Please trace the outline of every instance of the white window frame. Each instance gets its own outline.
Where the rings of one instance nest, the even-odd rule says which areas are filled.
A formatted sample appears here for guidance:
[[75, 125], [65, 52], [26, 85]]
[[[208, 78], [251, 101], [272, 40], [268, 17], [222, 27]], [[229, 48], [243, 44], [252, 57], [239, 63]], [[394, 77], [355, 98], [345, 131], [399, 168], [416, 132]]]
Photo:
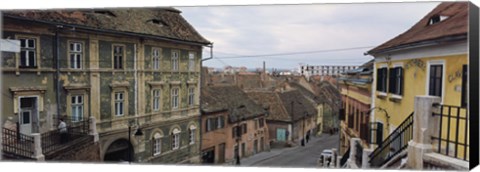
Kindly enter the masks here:
[[179, 88], [177, 87], [175, 87], [171, 89], [171, 97], [172, 105], [172, 109], [178, 109], [179, 105]]
[[154, 89], [152, 92], [152, 110], [155, 111], [155, 112], [160, 110], [161, 100], [161, 90], [159, 89]]
[[192, 124], [191, 126], [190, 124], [189, 131], [189, 143], [190, 145], [195, 144], [196, 136], [196, 126]]
[[171, 55], [172, 57], [171, 56], [172, 66], [172, 71], [178, 71], [179, 69], [179, 52], [175, 50], [173, 50]]
[[[69, 62], [69, 68], [74, 69], [82, 69], [83, 67], [82, 63], [83, 61], [83, 43], [81, 42], [76, 41], [73, 41], [69, 42], [69, 54], [68, 58]], [[73, 48], [72, 50], [72, 46], [73, 44]], [[73, 62], [72, 60], [73, 57]]]
[[[121, 91], [119, 91], [114, 93], [114, 111], [115, 116], [123, 116], [125, 113], [125, 92]], [[120, 97], [121, 94], [121, 99]], [[123, 113], [118, 113], [121, 112]], [[121, 104], [121, 108], [120, 106]]]
[[189, 71], [193, 72], [194, 70], [195, 72], [195, 53], [191, 52], [189, 52], [189, 60], [188, 67]]
[[[112, 68], [115, 70], [121, 70], [126, 69], [125, 62], [126, 62], [125, 55], [126, 49], [125, 45], [117, 44], [113, 44], [112, 47]], [[119, 47], [121, 47], [121, 52], [116, 52], [116, 48]], [[120, 68], [116, 68], [116, 63], [120, 63], [121, 67]], [[121, 58], [119, 61], [118, 58], [121, 57]]]
[[[403, 66], [403, 62], [397, 62], [399, 63], [394, 63], [393, 66], [394, 69], [398, 67], [401, 67], [402, 68], [403, 76], [404, 77], [403, 80], [403, 86], [405, 87], [406, 86], [405, 83], [405, 70]], [[402, 99], [402, 97], [404, 96], [400, 95], [394, 93], [391, 93], [391, 97], [394, 98], [398, 99]], [[397, 85], [396, 86], [397, 89], [401, 89], [400, 84], [401, 84], [401, 83], [398, 79], [396, 82]], [[405, 88], [404, 88], [403, 93], [405, 96]], [[397, 79], [398, 72], [397, 74], [395, 79]], [[401, 90], [399, 91], [402, 92]]]
[[157, 70], [161, 69], [160, 68], [160, 56], [161, 50], [158, 48], [153, 48], [152, 51], [152, 69]]
[[193, 87], [189, 87], [188, 90], [188, 106], [193, 106], [195, 103], [195, 88]]
[[[20, 42], [25, 41], [25, 45], [23, 48], [22, 46], [20, 47], [21, 51], [19, 55], [20, 58], [19, 62], [20, 62], [18, 66], [23, 67], [37, 67], [37, 38], [31, 37], [23, 37], [19, 38]], [[34, 59], [33, 66], [30, 66], [29, 63], [29, 52], [33, 52]], [[22, 59], [21, 52], [25, 52], [25, 66], [21, 66], [22, 62], [21, 64]], [[29, 43], [30, 40], [33, 40], [33, 46], [30, 46]]]
[[431, 60], [427, 61], [427, 70], [425, 80], [426, 78], [425, 95], [429, 96], [429, 87], [430, 69], [431, 65], [442, 65], [442, 91], [441, 104], [443, 104], [445, 95], [445, 83], [446, 65], [445, 60]]
[[179, 149], [180, 145], [180, 135], [181, 131], [179, 129], [175, 128], [172, 132], [171, 134], [172, 136], [172, 150], [176, 150]]
[[[80, 95], [76, 94], [78, 95], [73, 95], [71, 96], [69, 101], [71, 101], [71, 106], [72, 122], [82, 121], [84, 116], [84, 104], [85, 100], [84, 95]], [[81, 101], [78, 100], [82, 99], [81, 100]]]
[[152, 143], [153, 151], [153, 155], [156, 156], [161, 154], [162, 152], [161, 147], [162, 149], [162, 138], [163, 136], [159, 133], [155, 133], [154, 137], [153, 138], [153, 145]]

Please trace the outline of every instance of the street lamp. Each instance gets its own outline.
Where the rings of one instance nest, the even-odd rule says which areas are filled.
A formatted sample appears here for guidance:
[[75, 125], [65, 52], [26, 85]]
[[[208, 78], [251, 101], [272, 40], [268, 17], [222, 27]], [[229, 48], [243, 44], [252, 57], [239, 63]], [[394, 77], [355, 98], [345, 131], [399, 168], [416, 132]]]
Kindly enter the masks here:
[[[131, 144], [131, 127], [133, 126], [129, 125], [128, 128], [128, 135], [129, 143], [128, 158], [129, 163], [133, 162], [132, 161], [132, 148], [133, 146]], [[134, 134], [136, 136], [142, 136], [143, 134], [140, 128], [137, 128], [137, 129]]]

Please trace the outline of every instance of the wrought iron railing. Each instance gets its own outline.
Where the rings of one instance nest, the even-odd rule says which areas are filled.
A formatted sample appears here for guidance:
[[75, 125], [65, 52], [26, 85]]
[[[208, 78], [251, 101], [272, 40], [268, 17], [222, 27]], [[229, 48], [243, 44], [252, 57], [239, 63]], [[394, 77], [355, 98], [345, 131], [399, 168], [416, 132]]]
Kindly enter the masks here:
[[64, 137], [62, 141], [62, 137], [60, 130], [61, 129], [57, 129], [47, 132], [41, 134], [41, 139], [42, 153], [44, 154], [48, 154], [52, 152], [57, 152], [55, 151], [59, 150], [69, 143], [74, 141], [87, 135], [88, 135], [89, 131], [89, 127], [90, 121], [88, 120], [84, 120], [82, 121], [72, 122], [69, 124], [67, 124], [67, 131], [66, 133], [63, 137]]
[[408, 147], [408, 142], [413, 139], [413, 111], [387, 138], [383, 141], [382, 145], [378, 147], [369, 155], [370, 159], [369, 163], [371, 167], [379, 167], [391, 160], [395, 156], [400, 153]]
[[15, 131], [16, 130], [11, 130], [6, 128], [2, 128], [2, 150], [4, 154], [12, 154], [13, 156], [17, 156], [17, 157], [30, 159], [34, 158], [34, 140], [32, 136], [30, 136], [19, 133], [19, 130]]
[[434, 113], [431, 115], [439, 117], [439, 121], [438, 134], [432, 136], [432, 140], [436, 143], [436, 152], [455, 158], [464, 160], [469, 162], [469, 147], [468, 143], [469, 139], [469, 130], [468, 126], [469, 122], [468, 109], [457, 106], [441, 105], [436, 104], [435, 106], [439, 107], [439, 113]]
[[340, 167], [344, 167], [344, 166], [349, 158], [350, 154], [350, 148], [347, 149], [347, 150], [343, 155], [340, 161]]

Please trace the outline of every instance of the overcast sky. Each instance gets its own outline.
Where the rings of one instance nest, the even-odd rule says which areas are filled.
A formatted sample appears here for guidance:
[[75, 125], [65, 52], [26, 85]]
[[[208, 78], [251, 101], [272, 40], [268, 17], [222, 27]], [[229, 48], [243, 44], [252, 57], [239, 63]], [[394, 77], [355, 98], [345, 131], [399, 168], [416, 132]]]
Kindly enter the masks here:
[[[268, 69], [274, 68], [291, 69], [298, 67], [300, 63], [316, 65], [361, 65], [374, 57], [362, 55], [368, 50], [383, 43], [407, 30], [440, 3], [434, 2], [419, 2], [417, 3], [371, 3], [347, 4], [282, 5], [238, 6], [176, 7], [182, 11], [182, 15], [204, 37], [214, 43], [214, 59], [203, 62], [205, 66], [222, 68], [226, 65], [237, 66], [245, 66], [252, 69], [262, 66], [262, 62], [266, 61]], [[243, 58], [226, 58], [231, 57], [258, 55], [278, 54], [290, 53], [294, 55], [280, 56], [267, 56]], [[324, 51], [328, 52], [295, 54], [297, 52]], [[205, 49], [203, 57], [209, 57], [209, 49]], [[356, 48], [345, 51], [329, 51], [329, 50]], [[369, 48], [358, 48], [359, 47], [371, 47]]]

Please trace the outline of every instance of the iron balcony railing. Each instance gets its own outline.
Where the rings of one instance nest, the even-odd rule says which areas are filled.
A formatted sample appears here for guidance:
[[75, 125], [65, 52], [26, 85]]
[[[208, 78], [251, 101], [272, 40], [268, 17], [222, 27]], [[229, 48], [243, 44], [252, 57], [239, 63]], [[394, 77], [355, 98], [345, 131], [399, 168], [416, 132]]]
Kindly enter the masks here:
[[4, 154], [9, 154], [18, 158], [34, 159], [34, 140], [32, 136], [24, 135], [26, 134], [21, 134], [17, 128], [17, 131], [8, 129], [6, 128], [2, 128], [2, 150]]
[[77, 140], [78, 139], [84, 137], [88, 135], [89, 131], [90, 120], [89, 119], [75, 122], [70, 122], [67, 126], [67, 133], [65, 137], [66, 137], [64, 141], [62, 141], [60, 130], [61, 129], [57, 129], [44, 133], [41, 134], [41, 139], [42, 153], [44, 154], [48, 154], [52, 152], [55, 152], [65, 147], [67, 144]]
[[350, 152], [350, 148], [347, 149], [347, 150], [343, 155], [340, 161], [340, 167], [344, 167], [344, 166], [349, 158]]
[[468, 110], [462, 107], [456, 106], [442, 105], [436, 104], [433, 106], [439, 107], [439, 113], [434, 113], [431, 115], [439, 117], [439, 121], [438, 134], [432, 136], [432, 139], [436, 145], [436, 152], [455, 158], [464, 160], [469, 162], [469, 147], [468, 143], [469, 139], [469, 130], [468, 126], [469, 122]]
[[413, 111], [387, 138], [383, 141], [382, 145], [378, 147], [369, 155], [370, 159], [369, 163], [373, 167], [379, 167], [385, 164], [395, 156], [400, 153], [408, 147], [408, 142], [413, 139]]

